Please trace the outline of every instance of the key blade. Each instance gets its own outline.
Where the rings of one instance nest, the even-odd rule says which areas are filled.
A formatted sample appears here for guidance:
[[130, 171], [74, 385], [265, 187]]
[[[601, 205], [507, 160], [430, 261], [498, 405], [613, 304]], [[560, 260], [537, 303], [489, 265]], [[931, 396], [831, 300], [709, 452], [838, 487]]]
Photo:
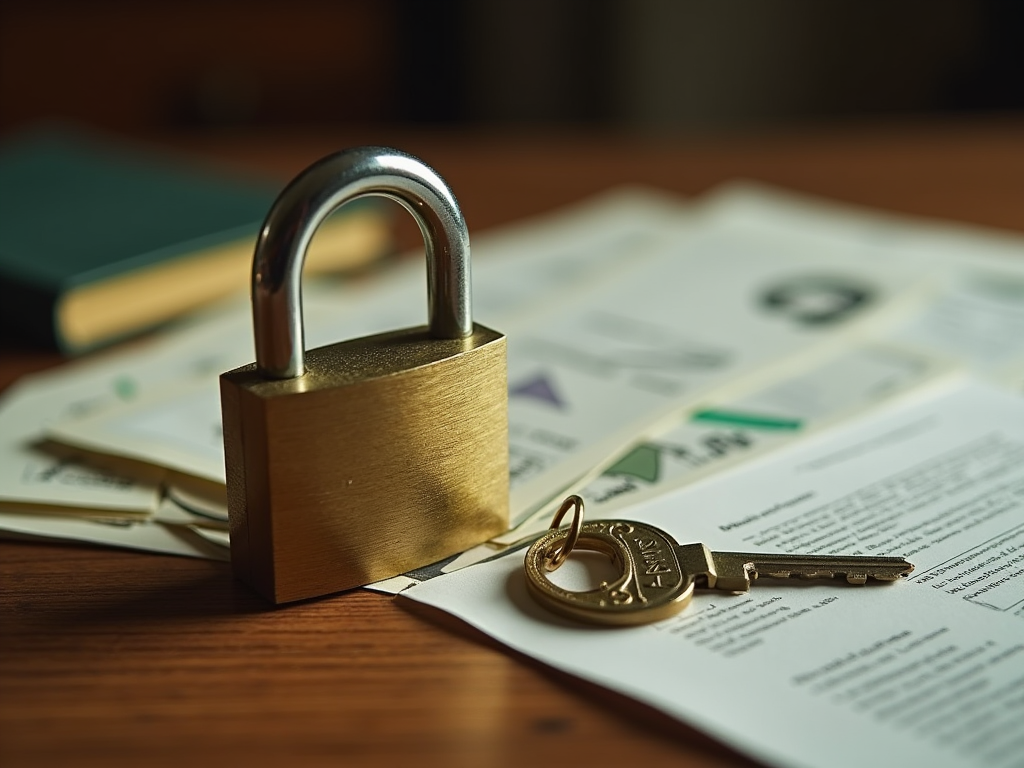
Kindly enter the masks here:
[[862, 585], [871, 580], [886, 582], [896, 581], [912, 572], [915, 567], [909, 561], [898, 557], [872, 557], [820, 555], [793, 555], [731, 552], [710, 552], [714, 568], [708, 569], [717, 576], [709, 579], [708, 586], [725, 591], [748, 591], [752, 581], [758, 578], [802, 579], [806, 580], [844, 578], [850, 584]]

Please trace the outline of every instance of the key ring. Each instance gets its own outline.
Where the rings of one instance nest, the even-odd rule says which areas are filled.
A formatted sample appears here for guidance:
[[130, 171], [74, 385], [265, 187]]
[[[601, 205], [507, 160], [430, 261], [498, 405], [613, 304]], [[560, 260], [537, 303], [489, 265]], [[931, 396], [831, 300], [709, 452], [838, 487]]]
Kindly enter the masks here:
[[561, 521], [570, 507], [574, 507], [574, 515], [565, 540], [556, 550], [545, 557], [544, 567], [546, 571], [553, 572], [561, 566], [575, 547], [582, 529], [584, 517], [584, 501], [579, 495], [569, 495], [562, 503], [555, 515], [549, 527], [549, 531], [558, 529]]

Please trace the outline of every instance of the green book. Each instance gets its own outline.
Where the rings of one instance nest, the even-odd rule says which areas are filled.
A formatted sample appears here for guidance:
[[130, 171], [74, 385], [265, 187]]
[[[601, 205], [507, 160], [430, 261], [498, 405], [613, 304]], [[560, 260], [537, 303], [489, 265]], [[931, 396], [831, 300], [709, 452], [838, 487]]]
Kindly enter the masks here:
[[[53, 130], [17, 136], [0, 147], [0, 315], [8, 336], [25, 343], [51, 346], [71, 355], [137, 333], [232, 292], [248, 290], [252, 256], [257, 233], [279, 187], [225, 176], [168, 156], [79, 133]], [[357, 204], [344, 207], [318, 231], [307, 259], [306, 271], [336, 271], [364, 264], [389, 248], [390, 229], [380, 206]]]

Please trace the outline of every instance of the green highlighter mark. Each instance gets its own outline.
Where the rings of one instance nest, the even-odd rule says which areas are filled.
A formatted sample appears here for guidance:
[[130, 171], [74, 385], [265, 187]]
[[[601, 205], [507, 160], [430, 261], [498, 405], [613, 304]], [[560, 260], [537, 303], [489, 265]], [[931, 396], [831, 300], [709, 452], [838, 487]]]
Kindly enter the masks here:
[[116, 396], [122, 400], [129, 400], [133, 398], [137, 391], [137, 384], [132, 378], [125, 376], [120, 376], [114, 382], [114, 389]]
[[716, 410], [706, 410], [695, 413], [690, 420], [697, 422], [705, 422], [725, 424], [753, 429], [772, 430], [799, 430], [803, 423], [801, 419], [794, 419], [762, 416], [755, 414]]

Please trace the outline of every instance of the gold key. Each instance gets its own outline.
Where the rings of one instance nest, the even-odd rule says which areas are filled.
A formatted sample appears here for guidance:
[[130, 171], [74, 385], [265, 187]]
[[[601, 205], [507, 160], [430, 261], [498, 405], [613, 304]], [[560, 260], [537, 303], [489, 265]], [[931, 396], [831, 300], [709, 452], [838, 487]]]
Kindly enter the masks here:
[[[680, 545], [664, 531], [642, 522], [619, 520], [583, 521], [583, 500], [570, 495], [561, 506], [549, 531], [530, 546], [524, 560], [530, 594], [547, 608], [567, 617], [599, 624], [628, 625], [657, 621], [680, 612], [691, 600], [695, 587], [745, 593], [757, 578], [833, 579], [843, 577], [848, 583], [862, 585], [870, 580], [893, 582], [913, 571], [914, 566], [904, 558], [714, 552], [702, 543]], [[614, 581], [601, 583], [596, 589], [580, 592], [567, 590], [551, 582], [546, 574], [559, 568], [573, 549], [597, 551], [608, 555], [621, 573]], [[573, 523], [567, 529], [557, 528], [568, 509], [575, 507]]]

